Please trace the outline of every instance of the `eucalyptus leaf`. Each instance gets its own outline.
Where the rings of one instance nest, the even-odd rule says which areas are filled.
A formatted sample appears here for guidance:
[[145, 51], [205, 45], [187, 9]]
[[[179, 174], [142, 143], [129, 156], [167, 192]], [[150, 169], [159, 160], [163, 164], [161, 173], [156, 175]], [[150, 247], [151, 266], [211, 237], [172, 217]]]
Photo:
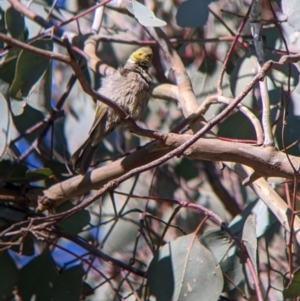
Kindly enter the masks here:
[[54, 300], [51, 297], [51, 292], [53, 288], [53, 285], [57, 280], [59, 276], [55, 267], [53, 259], [48, 249], [45, 249], [43, 253], [37, 256], [27, 264], [21, 269], [19, 275], [17, 285], [18, 294], [19, 294], [23, 301], [27, 301], [31, 300], [32, 296], [35, 295], [35, 301], [47, 301]]
[[171, 300], [200, 300], [213, 301], [217, 300], [222, 291], [223, 285], [223, 279], [220, 267], [211, 252], [202, 245], [194, 234], [190, 234], [176, 239], [163, 246], [157, 253], [151, 262], [147, 273], [148, 277], [147, 285], [149, 289], [149, 295], [156, 297], [156, 301]]
[[[247, 218], [243, 228], [242, 241], [244, 244], [252, 264], [255, 270], [256, 276], [258, 276], [257, 269], [257, 248], [256, 227], [255, 216], [256, 215], [252, 214]], [[248, 282], [252, 290], [253, 289], [254, 289], [252, 278], [247, 268], [248, 273], [247, 273], [249, 278], [252, 280]]]
[[212, 0], [186, 0], [181, 3], [178, 9], [176, 17], [177, 23], [179, 26], [184, 27], [201, 27], [205, 25], [207, 21], [209, 13], [208, 5], [212, 2], [214, 1]]
[[82, 291], [83, 282], [82, 278], [85, 272], [81, 265], [78, 265], [63, 271], [53, 284], [53, 288], [51, 294], [51, 300], [58, 300], [69, 301], [80, 300], [81, 291]]
[[[69, 217], [64, 219], [58, 223], [59, 226], [70, 233], [75, 234], [79, 233], [90, 221], [90, 215], [88, 211], [84, 209]], [[56, 212], [59, 213], [72, 209], [75, 206], [68, 202], [64, 202], [64, 203], [60, 205], [56, 208]]]
[[300, 268], [299, 268], [292, 274], [292, 278], [290, 282], [286, 288], [284, 289], [283, 294], [285, 298], [295, 298], [300, 296]]
[[165, 26], [166, 22], [156, 17], [153, 12], [144, 5], [137, 1], [133, 0], [131, 3], [131, 1], [125, 2], [125, 4], [127, 8], [135, 17], [141, 25], [148, 27], [158, 27]]
[[34, 86], [29, 97], [26, 100], [27, 103], [37, 110], [38, 110], [44, 113], [49, 113], [51, 110], [51, 100], [52, 78], [52, 68], [50, 64], [47, 70], [40, 81]]
[[[23, 98], [28, 96], [33, 87], [42, 77], [45, 73], [48, 68], [50, 63], [50, 59], [36, 54], [28, 51], [22, 50], [19, 56], [17, 61], [16, 72], [12, 85], [10, 88], [10, 96], [18, 100], [23, 100]], [[52, 40], [48, 39], [41, 39], [31, 43], [30, 45], [40, 49], [47, 50], [52, 50], [53, 44]]]
[[7, 101], [4, 96], [0, 93], [0, 161], [1, 161], [6, 152], [6, 150], [10, 142], [11, 138], [11, 119], [9, 107]]
[[52, 170], [48, 168], [44, 168], [40, 169], [30, 170], [27, 171], [25, 176], [26, 180], [31, 181], [38, 181], [46, 179], [52, 176], [53, 174]]
[[5, 17], [5, 21], [7, 29], [12, 37], [16, 39], [19, 39], [24, 40], [21, 38], [25, 30], [25, 23], [24, 16], [18, 11], [14, 9], [15, 8], [11, 6], [6, 10]]
[[1, 269], [0, 278], [0, 292], [1, 300], [9, 300], [11, 299], [12, 291], [13, 291], [17, 281], [18, 271], [15, 263], [9, 254], [8, 251], [4, 251], [0, 252], [0, 271]]

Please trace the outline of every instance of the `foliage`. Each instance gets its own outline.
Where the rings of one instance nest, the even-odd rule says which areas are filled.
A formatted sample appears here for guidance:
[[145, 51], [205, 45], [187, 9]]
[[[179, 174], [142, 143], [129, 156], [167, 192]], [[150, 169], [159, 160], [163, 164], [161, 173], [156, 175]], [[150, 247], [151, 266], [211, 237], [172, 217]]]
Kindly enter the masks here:
[[[0, 41], [1, 45], [0, 90], [0, 300], [158, 300], [296, 300], [299, 296], [299, 264], [300, 222], [298, 214], [298, 171], [300, 166], [299, 129], [299, 30], [296, 1], [252, 1], [211, 1], [123, 1], [110, 1], [103, 12], [100, 4], [92, 4], [88, 1], [72, 1], [52, 7], [51, 1], [22, 1], [0, 1]], [[127, 116], [127, 127], [116, 129], [99, 145], [89, 172], [85, 176], [75, 174], [69, 159], [86, 137], [93, 121], [96, 101], [105, 101], [96, 91], [101, 84], [101, 78], [122, 65], [139, 44], [151, 45], [154, 53], [152, 73], [155, 84], [146, 114], [134, 125]], [[200, 117], [201, 112], [209, 123], [205, 123]]]

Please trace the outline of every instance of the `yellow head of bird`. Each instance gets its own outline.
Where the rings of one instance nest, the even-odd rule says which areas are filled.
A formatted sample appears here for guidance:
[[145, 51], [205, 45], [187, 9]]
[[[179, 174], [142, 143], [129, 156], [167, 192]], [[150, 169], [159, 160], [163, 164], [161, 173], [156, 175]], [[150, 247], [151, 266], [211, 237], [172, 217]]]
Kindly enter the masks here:
[[133, 52], [130, 56], [128, 60], [129, 63], [137, 64], [138, 65], [145, 68], [145, 67], [147, 68], [151, 67], [152, 63], [152, 61], [153, 53], [151, 48], [146, 46], [147, 47], [142, 47]]

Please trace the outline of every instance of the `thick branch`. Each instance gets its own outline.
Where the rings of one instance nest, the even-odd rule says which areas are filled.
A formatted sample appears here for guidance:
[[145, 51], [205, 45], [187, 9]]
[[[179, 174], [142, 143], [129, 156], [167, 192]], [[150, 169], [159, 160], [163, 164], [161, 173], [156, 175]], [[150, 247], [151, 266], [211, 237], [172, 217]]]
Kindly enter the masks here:
[[[96, 169], [88, 173], [84, 177], [80, 175], [59, 183], [44, 191], [44, 195], [39, 198], [39, 206], [41, 210], [57, 205], [71, 198], [87, 193], [91, 190], [95, 189], [99, 189], [112, 180], [124, 175], [135, 168], [145, 165], [175, 149], [190, 140], [192, 136], [188, 135], [179, 135], [171, 133], [166, 135], [166, 139], [163, 147], [160, 143], [153, 143], [139, 150], [124, 158], [115, 161], [105, 166]], [[203, 139], [199, 140], [184, 152], [185, 155], [195, 159], [200, 159], [212, 161], [227, 161], [240, 163], [251, 167], [260, 175], [266, 177], [275, 176], [293, 179], [294, 175], [294, 171], [289, 162], [285, 154], [271, 147], [262, 147], [224, 141], [216, 139]], [[296, 168], [300, 167], [300, 158], [291, 156], [289, 157]]]

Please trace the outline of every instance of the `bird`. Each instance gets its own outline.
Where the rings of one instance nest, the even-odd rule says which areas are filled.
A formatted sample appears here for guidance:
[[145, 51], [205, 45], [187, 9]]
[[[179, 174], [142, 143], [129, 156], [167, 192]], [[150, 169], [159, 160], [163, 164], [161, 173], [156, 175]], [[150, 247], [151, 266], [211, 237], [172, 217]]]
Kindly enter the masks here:
[[[151, 47], [145, 46], [138, 49], [131, 54], [124, 66], [119, 68], [112, 74], [102, 79], [102, 83], [98, 92], [116, 103], [129, 115], [136, 121], [142, 117], [146, 109], [151, 95], [152, 87], [152, 78], [149, 71], [152, 64], [153, 53]], [[96, 110], [94, 120], [86, 140], [75, 152], [71, 157], [71, 161], [74, 171], [83, 175], [87, 173], [95, 151], [100, 142], [117, 127], [122, 126], [122, 119], [118, 113], [113, 109], [100, 101], [97, 101]]]

